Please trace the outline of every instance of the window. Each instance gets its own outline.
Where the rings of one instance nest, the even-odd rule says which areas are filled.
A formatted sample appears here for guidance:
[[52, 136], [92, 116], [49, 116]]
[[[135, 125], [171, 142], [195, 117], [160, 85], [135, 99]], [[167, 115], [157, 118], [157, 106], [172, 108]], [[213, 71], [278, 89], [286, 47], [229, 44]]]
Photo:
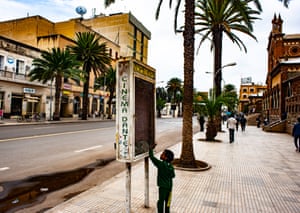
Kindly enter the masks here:
[[23, 61], [17, 59], [16, 69], [16, 73], [17, 75], [20, 74], [25, 74], [25, 68], [24, 61]]
[[244, 87], [243, 92], [247, 92], [247, 88], [245, 88]]
[[254, 93], [254, 89], [252, 88], [250, 88], [250, 93]]
[[0, 55], [0, 70], [4, 70], [4, 56]]
[[243, 95], [243, 98], [246, 99], [247, 97], [247, 95]]

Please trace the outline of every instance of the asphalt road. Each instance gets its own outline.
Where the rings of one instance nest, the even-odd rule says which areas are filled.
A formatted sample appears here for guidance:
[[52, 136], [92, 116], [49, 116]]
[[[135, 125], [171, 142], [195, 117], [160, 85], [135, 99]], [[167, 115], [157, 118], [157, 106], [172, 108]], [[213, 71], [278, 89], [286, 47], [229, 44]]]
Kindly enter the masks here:
[[[114, 157], [115, 125], [115, 121], [100, 121], [98, 122], [82, 122], [58, 124], [25, 125], [13, 126], [0, 127], [0, 182], [19, 179], [38, 174], [45, 174], [68, 169], [72, 169], [80, 167], [97, 160], [105, 159]], [[163, 132], [167, 132], [175, 129], [181, 131], [182, 122], [182, 118], [170, 118], [166, 119], [156, 119], [156, 136], [158, 136]]]

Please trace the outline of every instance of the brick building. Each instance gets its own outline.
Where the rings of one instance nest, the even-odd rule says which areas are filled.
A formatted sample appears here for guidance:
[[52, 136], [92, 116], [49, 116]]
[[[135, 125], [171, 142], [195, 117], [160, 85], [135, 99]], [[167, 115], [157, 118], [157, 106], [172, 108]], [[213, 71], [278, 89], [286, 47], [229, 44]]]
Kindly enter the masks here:
[[267, 49], [268, 53], [268, 70], [266, 79], [267, 89], [263, 97], [263, 115], [269, 118], [270, 123], [285, 123], [284, 127], [282, 131], [291, 132], [291, 127], [295, 122], [297, 117], [300, 116], [300, 34], [284, 34], [282, 31], [282, 27], [283, 21], [280, 16], [275, 14], [272, 23], [272, 29], [270, 35]]

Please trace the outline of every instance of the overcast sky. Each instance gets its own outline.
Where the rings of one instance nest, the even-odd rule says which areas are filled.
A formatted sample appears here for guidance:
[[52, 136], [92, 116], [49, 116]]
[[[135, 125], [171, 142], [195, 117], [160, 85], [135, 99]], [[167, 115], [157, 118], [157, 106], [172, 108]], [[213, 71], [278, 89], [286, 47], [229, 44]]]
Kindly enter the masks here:
[[[36, 15], [40, 15], [54, 22], [59, 21], [67, 20], [78, 16], [75, 11], [76, 6], [83, 6], [88, 10], [84, 17], [89, 19], [92, 15], [92, 9], [95, 8], [97, 14], [101, 13], [108, 14], [120, 12], [130, 12], [151, 31], [152, 35], [149, 45], [149, 53], [148, 64], [156, 69], [157, 75], [157, 82], [165, 81], [165, 83], [156, 86], [164, 86], [167, 81], [171, 78], [176, 77], [183, 79], [183, 43], [182, 34], [175, 34], [173, 30], [174, 16], [174, 9], [169, 10], [168, 5], [169, 1], [165, 0], [162, 6], [161, 14], [159, 20], [155, 20], [155, 11], [159, 0], [117, 0], [118, 3], [105, 9], [103, 5], [103, 0], [44, 0], [40, 1], [34, 0], [1, 0], [0, 14], [0, 21]], [[283, 33], [290, 34], [300, 34], [300, 0], [292, 0], [288, 9], [284, 7], [282, 3], [277, 0], [260, 0], [263, 8], [263, 12], [260, 17], [261, 19], [256, 22], [254, 26], [254, 34], [257, 38], [257, 41], [245, 36], [240, 35], [248, 50], [247, 53], [240, 50], [238, 46], [224, 38], [223, 56], [222, 61], [224, 65], [229, 63], [236, 62], [237, 66], [223, 68], [223, 78], [226, 84], [230, 83], [239, 88], [241, 77], [252, 77], [252, 82], [265, 84], [267, 68], [267, 49], [268, 38], [272, 27], [271, 22], [275, 13], [280, 14], [283, 20]], [[213, 76], [204, 72], [212, 72], [213, 68], [213, 58], [210, 49], [210, 45], [207, 41], [200, 49], [200, 51], [195, 58], [195, 64], [194, 87], [201, 91], [207, 91], [212, 85]], [[199, 39], [196, 35], [196, 46], [197, 48]], [[182, 14], [179, 14], [181, 22], [182, 23]]]

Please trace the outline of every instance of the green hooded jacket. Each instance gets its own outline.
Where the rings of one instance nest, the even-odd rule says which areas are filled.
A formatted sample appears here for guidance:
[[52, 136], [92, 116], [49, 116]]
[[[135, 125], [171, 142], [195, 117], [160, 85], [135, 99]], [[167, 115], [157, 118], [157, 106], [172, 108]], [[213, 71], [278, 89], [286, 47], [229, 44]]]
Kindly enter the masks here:
[[162, 161], [158, 159], [154, 156], [153, 151], [154, 150], [150, 149], [149, 154], [149, 156], [154, 165], [158, 168], [157, 183], [158, 186], [161, 187], [168, 189], [171, 191], [172, 189], [172, 178], [176, 177], [175, 176], [174, 168], [172, 164], [165, 161]]

